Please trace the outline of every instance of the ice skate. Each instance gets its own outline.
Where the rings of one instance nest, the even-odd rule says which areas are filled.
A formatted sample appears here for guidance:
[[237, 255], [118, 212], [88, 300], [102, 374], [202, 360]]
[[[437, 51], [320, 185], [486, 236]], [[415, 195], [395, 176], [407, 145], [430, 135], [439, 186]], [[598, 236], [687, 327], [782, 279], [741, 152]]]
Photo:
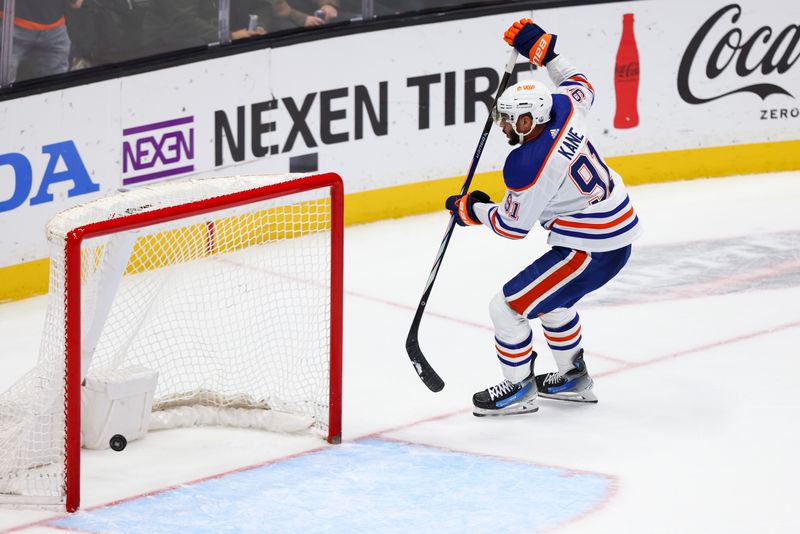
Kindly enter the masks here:
[[499, 384], [474, 394], [473, 399], [474, 408], [472, 413], [476, 416], [497, 416], [538, 412], [538, 404], [536, 383], [533, 372], [520, 383], [515, 383], [505, 380]]
[[537, 375], [535, 380], [540, 396], [544, 398], [576, 402], [597, 403], [598, 399], [593, 391], [593, 380], [589, 375], [583, 359], [583, 349], [581, 349], [575, 357], [573, 361], [574, 368], [562, 375], [558, 372]]

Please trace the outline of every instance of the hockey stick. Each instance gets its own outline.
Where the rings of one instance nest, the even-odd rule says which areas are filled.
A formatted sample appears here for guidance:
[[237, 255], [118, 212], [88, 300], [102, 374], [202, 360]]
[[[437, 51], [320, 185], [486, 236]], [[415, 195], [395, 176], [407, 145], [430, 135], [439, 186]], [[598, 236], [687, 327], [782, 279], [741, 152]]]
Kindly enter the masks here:
[[[420, 348], [418, 338], [419, 327], [427, 302], [447, 248], [455, 225], [455, 216], [451, 216], [443, 239], [440, 246], [432, 269], [417, 309], [406, 340], [406, 350], [413, 366], [423, 383], [433, 392], [441, 391], [444, 387], [444, 382], [428, 362]], [[468, 191], [493, 123], [493, 113], [497, 100], [505, 89], [517, 60], [518, 53], [515, 49], [510, 56], [491, 107], [465, 181], [461, 189], [462, 197]]]

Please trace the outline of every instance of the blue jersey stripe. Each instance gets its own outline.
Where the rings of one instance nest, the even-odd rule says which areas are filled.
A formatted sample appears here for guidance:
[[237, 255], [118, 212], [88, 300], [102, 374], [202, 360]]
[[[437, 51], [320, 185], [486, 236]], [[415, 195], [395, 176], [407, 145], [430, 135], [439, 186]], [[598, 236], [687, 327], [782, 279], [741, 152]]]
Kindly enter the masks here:
[[573, 80], [566, 80], [560, 84], [560, 87], [579, 87], [585, 89], [594, 95], [594, 91], [584, 83]]
[[[503, 223], [501, 217], [498, 216], [494, 217], [492, 216], [498, 211], [498, 207], [492, 207], [488, 213], [490, 228], [498, 235], [505, 238], [510, 239], [520, 239], [524, 238], [528, 232], [517, 229], [508, 226]], [[514, 232], [522, 233], [522, 235], [509, 235], [501, 233], [494, 224], [494, 220], [497, 220], [503, 228], [507, 228], [509, 231]]]
[[[505, 223], [499, 213], [495, 218], [503, 229], [513, 232], [521, 233], [522, 234], [527, 235], [528, 231], [513, 227]], [[496, 208], [495, 209], [496, 211], [500, 211]]]
[[630, 204], [629, 196], [626, 196], [625, 200], [615, 208], [608, 212], [590, 213], [585, 214], [581, 213], [565, 216], [565, 217], [580, 219], [605, 218], [612, 216], [618, 213]]
[[531, 361], [532, 357], [531, 355], [527, 358], [521, 361], [517, 362], [511, 362], [507, 360], [504, 359], [498, 355], [498, 359], [504, 364], [509, 366], [516, 367], [527, 364]]
[[560, 346], [554, 345], [549, 342], [548, 343], [549, 347], [553, 350], [563, 350], [561, 351], [573, 349], [579, 345], [582, 339], [582, 336], [579, 336], [577, 340], [573, 343], [569, 345], [564, 346]]
[[502, 341], [495, 337], [497, 344], [505, 348], [510, 350], [519, 349], [523, 348], [531, 344], [532, 340], [532, 331], [525, 341], [515, 344], [509, 344]]
[[557, 333], [566, 331], [571, 329], [575, 327], [579, 322], [579, 315], [576, 313], [575, 317], [569, 322], [562, 326], [553, 328], [547, 327], [543, 325], [544, 330], [549, 333]]
[[493, 231], [499, 236], [508, 239], [516, 240], [518, 239], [522, 239], [526, 236], [520, 236], [505, 234], [500, 233], [499, 231], [493, 228]]
[[622, 234], [628, 231], [638, 224], [638, 216], [635, 216], [633, 221], [626, 226], [613, 232], [601, 234], [591, 234], [580, 232], [568, 231], [553, 227], [551, 231], [562, 235], [586, 239], [595, 239], [595, 240], [611, 238]]

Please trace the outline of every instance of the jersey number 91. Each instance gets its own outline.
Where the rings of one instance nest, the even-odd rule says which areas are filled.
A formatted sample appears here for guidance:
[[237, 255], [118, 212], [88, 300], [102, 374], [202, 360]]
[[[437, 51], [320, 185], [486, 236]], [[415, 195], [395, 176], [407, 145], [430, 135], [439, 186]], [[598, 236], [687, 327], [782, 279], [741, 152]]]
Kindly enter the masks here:
[[596, 151], [591, 143], [587, 141], [588, 155], [584, 152], [579, 153], [570, 166], [569, 171], [569, 175], [576, 187], [580, 190], [582, 195], [589, 196], [589, 205], [605, 200], [608, 196], [610, 188], [610, 172], [608, 168]]

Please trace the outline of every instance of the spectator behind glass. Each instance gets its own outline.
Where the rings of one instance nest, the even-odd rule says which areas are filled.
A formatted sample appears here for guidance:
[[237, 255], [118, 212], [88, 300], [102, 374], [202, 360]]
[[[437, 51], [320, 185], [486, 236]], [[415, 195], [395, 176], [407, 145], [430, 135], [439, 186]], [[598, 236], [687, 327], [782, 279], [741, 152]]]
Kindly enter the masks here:
[[[251, 24], [255, 24], [258, 34], [266, 33], [271, 26], [271, 22], [273, 18], [272, 0], [231, 0], [230, 7], [230, 28], [249, 28]], [[254, 20], [250, 19], [254, 16]]]
[[72, 48], [70, 70], [111, 63], [116, 63], [145, 55], [142, 45], [141, 27], [150, 0], [84, 0], [82, 8], [67, 15], [67, 24], [72, 42]]
[[272, 29], [279, 30], [294, 29], [300, 27], [314, 27], [333, 22], [339, 15], [339, 0], [292, 0], [291, 4], [286, 0], [272, 0], [274, 17]]
[[[462, 0], [375, 0], [373, 3], [373, 11], [375, 16], [382, 16], [413, 12], [450, 6], [458, 6], [470, 3]], [[360, 11], [362, 2], [359, 0], [342, 0], [344, 10], [349, 12], [351, 10]], [[495, 3], [503, 3], [496, 0]]]
[[[217, 0], [150, 0], [142, 25], [142, 43], [147, 54], [152, 54], [200, 46], [218, 41], [218, 24], [219, 16]], [[238, 27], [231, 25], [232, 30], [230, 36], [233, 40], [265, 34], [264, 26], [251, 31], [245, 27]], [[231, 0], [232, 11], [235, 11], [236, 0]], [[238, 0], [246, 2], [251, 0]]]
[[69, 66], [70, 41], [65, 22], [65, 14], [68, 8], [79, 8], [84, 0], [19, 0], [15, 4], [13, 41], [10, 62], [10, 81], [41, 77], [66, 72]]
[[[372, 15], [379, 17], [389, 15], [396, 15], [402, 13], [416, 11], [424, 9], [428, 7], [432, 0], [374, 0], [372, 3]], [[348, 20], [362, 17], [363, 4], [362, 0], [340, 0], [341, 6], [339, 9], [339, 20]]]

